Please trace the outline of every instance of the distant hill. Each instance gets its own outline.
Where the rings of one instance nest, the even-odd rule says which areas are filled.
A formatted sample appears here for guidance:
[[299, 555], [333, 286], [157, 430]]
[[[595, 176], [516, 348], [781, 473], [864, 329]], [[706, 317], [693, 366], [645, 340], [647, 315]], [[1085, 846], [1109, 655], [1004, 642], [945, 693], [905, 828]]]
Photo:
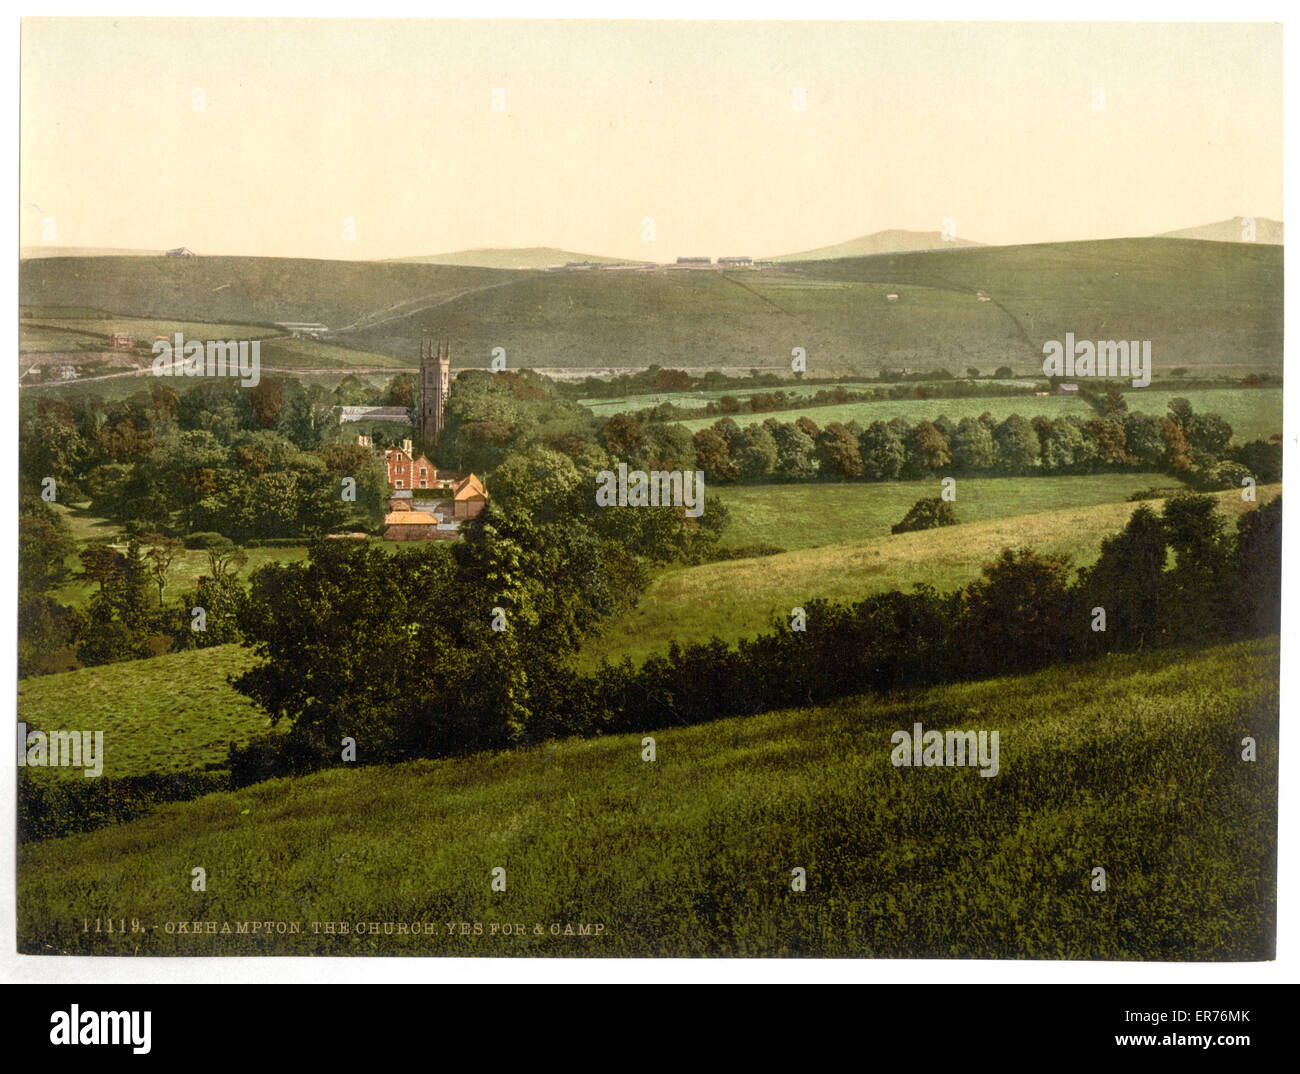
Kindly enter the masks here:
[[325, 342], [409, 361], [426, 334], [452, 342], [457, 367], [487, 367], [494, 347], [504, 348], [509, 367], [596, 369], [612, 366], [789, 369], [792, 349], [804, 348], [811, 370], [878, 372], [881, 368], [985, 370], [1005, 364], [1020, 372], [1042, 367], [1042, 342], [1072, 332], [1080, 339], [1151, 339], [1156, 368], [1213, 366], [1281, 371], [1283, 249], [1276, 245], [1139, 238], [1005, 247], [984, 246], [790, 263], [786, 271], [543, 272], [429, 264], [222, 257], [183, 259], [126, 257], [42, 258], [20, 265], [20, 303], [26, 307], [100, 310], [112, 315], [220, 323], [318, 322], [330, 327]]
[[596, 255], [578, 253], [546, 247], [530, 247], [526, 248], [482, 248], [434, 255], [387, 259], [396, 263], [422, 264], [504, 269], [540, 269], [561, 266], [571, 262], [588, 262], [605, 264], [622, 263], [627, 260]]
[[46, 245], [39, 246], [25, 246], [20, 249], [20, 259], [27, 259], [66, 257], [96, 257], [119, 256], [154, 257], [164, 256], [164, 250], [97, 248]]
[[[1234, 217], [1226, 220], [1191, 228], [1164, 233], [1156, 237], [1239, 243], [1243, 242], [1242, 233], [1245, 227], [1244, 218]], [[1255, 226], [1255, 243], [1271, 245], [1283, 245], [1283, 222], [1257, 216], [1254, 220]]]
[[835, 245], [773, 258], [777, 261], [821, 260], [873, 256], [892, 253], [946, 249], [961, 247], [982, 246], [986, 244], [959, 238], [949, 241], [944, 240], [941, 232], [921, 232], [893, 229], [858, 237]]

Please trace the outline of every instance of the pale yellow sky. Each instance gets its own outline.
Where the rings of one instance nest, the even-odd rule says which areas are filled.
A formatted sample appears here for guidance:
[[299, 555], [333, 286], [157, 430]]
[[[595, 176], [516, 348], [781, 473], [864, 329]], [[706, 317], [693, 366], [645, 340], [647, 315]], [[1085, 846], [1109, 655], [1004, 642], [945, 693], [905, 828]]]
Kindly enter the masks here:
[[[1282, 29], [1271, 25], [571, 22], [27, 19], [22, 33], [22, 244], [38, 245], [52, 230], [58, 245], [152, 249], [186, 245], [201, 253], [362, 259], [432, 254], [474, 247], [548, 245], [588, 253], [667, 260], [680, 255], [781, 255], [888, 228], [937, 230], [951, 217], [960, 237], [1000, 244], [1150, 234], [1245, 214], [1282, 219]], [[653, 218], [655, 242], [643, 240], [645, 218]]]

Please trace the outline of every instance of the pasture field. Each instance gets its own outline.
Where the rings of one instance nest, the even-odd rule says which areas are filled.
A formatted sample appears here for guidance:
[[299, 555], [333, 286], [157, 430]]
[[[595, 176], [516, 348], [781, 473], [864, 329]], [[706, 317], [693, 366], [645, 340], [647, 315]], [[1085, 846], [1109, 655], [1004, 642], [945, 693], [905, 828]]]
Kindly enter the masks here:
[[[741, 385], [727, 389], [633, 394], [615, 398], [596, 398], [579, 400], [580, 405], [587, 407], [598, 417], [606, 418], [614, 414], [651, 408], [667, 403], [686, 408], [698, 408], [727, 396], [744, 401], [756, 394], [766, 394], [779, 390], [790, 396], [810, 398], [820, 391], [833, 391], [841, 387], [848, 391], [859, 392], [885, 387], [898, 387], [896, 382], [856, 381], [814, 383], [788, 380], [775, 387]], [[978, 387], [1003, 388], [1007, 387], [1030, 388], [1043, 382], [1019, 378], [973, 382], [964, 379], [960, 382]], [[918, 384], [911, 382], [906, 385], [913, 390]]]
[[[223, 767], [231, 742], [242, 742], [269, 727], [269, 717], [229, 685], [226, 677], [243, 672], [256, 662], [251, 651], [233, 644], [178, 652], [142, 660], [113, 663], [19, 680], [17, 714], [33, 730], [102, 730], [104, 734], [104, 777], [114, 777]], [[80, 769], [55, 767], [29, 770], [43, 777], [85, 781]]]
[[274, 326], [241, 322], [209, 323], [183, 320], [101, 316], [75, 317], [71, 316], [30, 318], [24, 317], [20, 322], [20, 350], [61, 348], [28, 347], [26, 333], [44, 331], [59, 333], [82, 340], [83, 345], [95, 349], [106, 349], [111, 334], [126, 333], [134, 336], [136, 346], [148, 351], [157, 336], [161, 336], [174, 343], [174, 333], [181, 332], [186, 339], [214, 340], [237, 339], [259, 339], [280, 333]]
[[[1096, 411], [1086, 400], [1061, 395], [1035, 396], [892, 400], [790, 409], [759, 414], [745, 413], [729, 415], [741, 427], [771, 418], [788, 423], [805, 414], [821, 428], [832, 422], [856, 422], [864, 428], [873, 422], [902, 418], [910, 423], [946, 416], [954, 421], [988, 412], [999, 422], [1016, 413], [1028, 419], [1041, 416], [1053, 419], [1070, 416], [1086, 422], [1098, 416]], [[1242, 442], [1266, 438], [1282, 429], [1283, 389], [1279, 388], [1162, 390], [1153, 392], [1133, 390], [1124, 395], [1130, 411], [1162, 418], [1167, 412], [1169, 400], [1179, 397], [1188, 399], [1195, 412], [1219, 413], [1233, 428], [1235, 441]], [[685, 420], [680, 423], [693, 433], [714, 424], [721, 416]]]
[[[941, 494], [938, 479], [910, 481], [717, 486], [713, 490], [730, 513], [722, 541], [724, 548], [762, 544], [793, 550], [888, 536], [892, 525], [899, 522], [917, 500]], [[1160, 473], [1135, 472], [1069, 476], [957, 478], [955, 507], [960, 523], [977, 523], [1015, 516], [1125, 501], [1129, 494], [1154, 487], [1173, 490], [1184, 486], [1178, 478]]]
[[[963, 957], [1219, 961], [1273, 958], [1275, 925], [1278, 643], [1272, 638], [1202, 649], [1115, 656], [1026, 675], [839, 702], [658, 732], [656, 762], [643, 763], [641, 734], [558, 742], [534, 748], [371, 769], [341, 768], [165, 806], [128, 824], [18, 847], [17, 938], [23, 953], [178, 955], [213, 954]], [[920, 720], [927, 729], [985, 729], [999, 733], [999, 774], [985, 779], [973, 768], [899, 768], [891, 765], [891, 734]], [[1241, 763], [1239, 743], [1247, 733], [1258, 741], [1258, 762]], [[203, 864], [207, 890], [191, 891], [191, 869]], [[1106, 869], [1107, 891], [1089, 889], [1096, 867]], [[506, 890], [491, 892], [492, 869], [505, 869]], [[807, 890], [791, 890], [795, 868], [806, 869]], [[108, 918], [125, 921], [126, 932], [96, 930]]]
[[[588, 640], [579, 657], [585, 666], [631, 658], [635, 664], [673, 643], [704, 642], [715, 636], [731, 643], [767, 629], [775, 616], [787, 621], [791, 609], [814, 597], [846, 601], [923, 582], [945, 591], [964, 585], [980, 576], [983, 564], [996, 558], [1003, 548], [1032, 547], [1036, 552], [1069, 554], [1076, 568], [1092, 564], [1099, 553], [1101, 539], [1121, 530], [1139, 504], [1123, 502], [1013, 516], [937, 529], [801, 549], [783, 554], [667, 569], [653, 578], [635, 607], [606, 624], [599, 637]], [[1238, 491], [1214, 494], [1228, 517], [1258, 505], [1242, 503]], [[1258, 503], [1264, 504], [1282, 492], [1280, 484], [1258, 488]], [[1158, 511], [1162, 501], [1148, 501]], [[956, 505], [961, 518], [961, 491]]]

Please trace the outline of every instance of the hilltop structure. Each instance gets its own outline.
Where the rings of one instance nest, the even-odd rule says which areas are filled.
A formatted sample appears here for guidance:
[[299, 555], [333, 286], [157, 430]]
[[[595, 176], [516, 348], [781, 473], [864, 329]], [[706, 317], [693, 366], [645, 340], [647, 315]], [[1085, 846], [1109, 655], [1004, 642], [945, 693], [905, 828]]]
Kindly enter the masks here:
[[427, 446], [436, 443], [444, 429], [444, 411], [450, 383], [450, 344], [440, 344], [435, 345], [422, 339], [421, 346], [419, 381], [419, 435], [421, 443]]

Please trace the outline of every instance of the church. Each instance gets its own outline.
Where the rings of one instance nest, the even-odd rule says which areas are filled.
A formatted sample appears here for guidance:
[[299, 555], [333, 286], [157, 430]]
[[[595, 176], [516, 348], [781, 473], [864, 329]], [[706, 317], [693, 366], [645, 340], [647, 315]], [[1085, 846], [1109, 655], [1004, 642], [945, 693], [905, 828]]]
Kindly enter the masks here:
[[422, 340], [421, 345], [418, 389], [419, 411], [419, 441], [428, 448], [437, 442], [444, 428], [445, 407], [450, 385], [450, 342], [444, 345]]

